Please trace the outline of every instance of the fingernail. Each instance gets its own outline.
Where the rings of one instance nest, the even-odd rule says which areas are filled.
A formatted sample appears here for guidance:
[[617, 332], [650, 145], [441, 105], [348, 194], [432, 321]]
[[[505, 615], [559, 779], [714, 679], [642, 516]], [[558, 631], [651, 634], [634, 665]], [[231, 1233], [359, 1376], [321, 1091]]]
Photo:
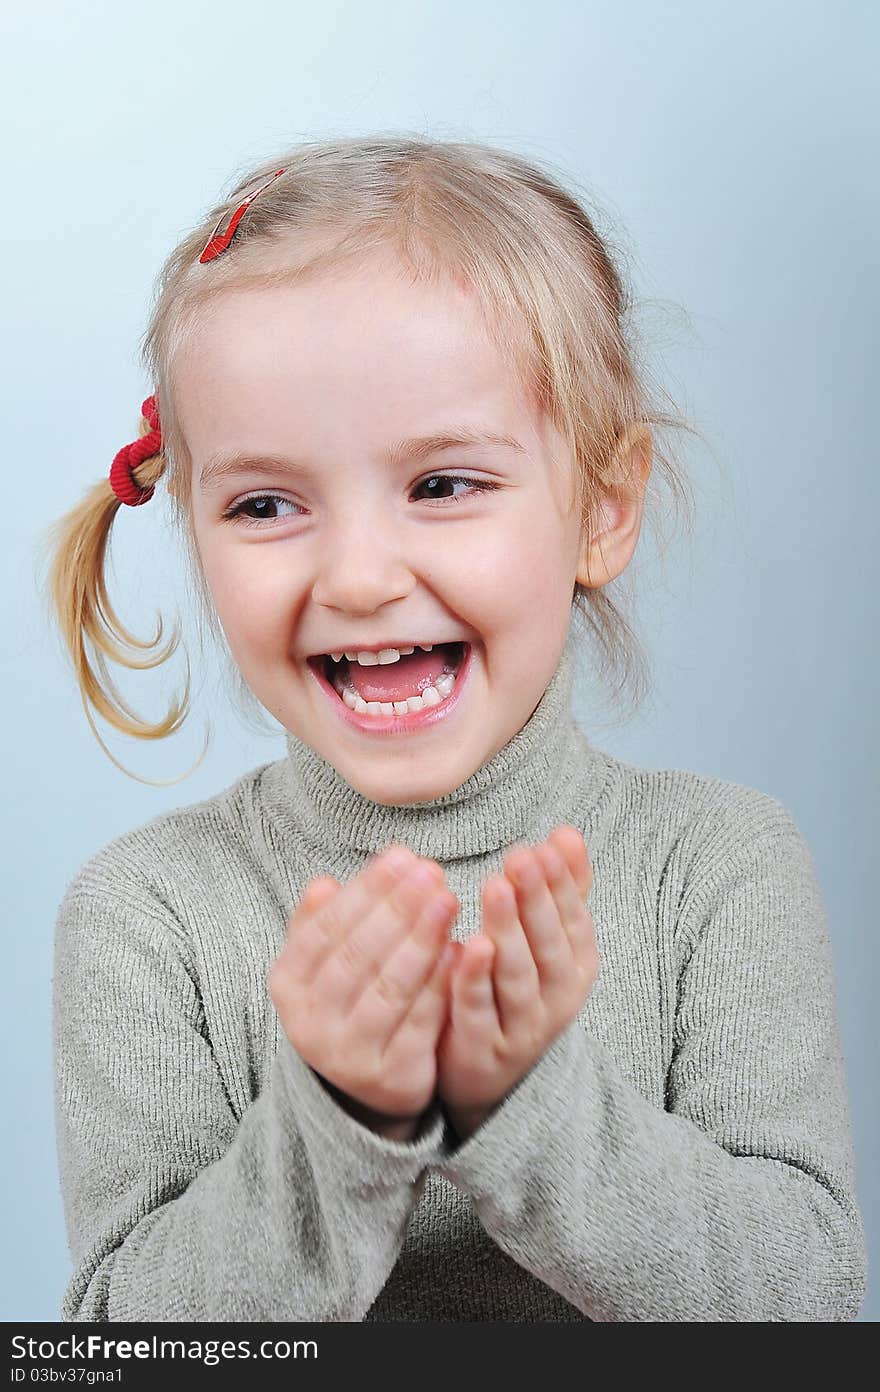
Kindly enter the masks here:
[[408, 883], [416, 888], [423, 889], [427, 889], [435, 884], [434, 875], [430, 867], [426, 864], [422, 862], [416, 862], [409, 871], [406, 878]]
[[530, 855], [517, 864], [513, 872], [516, 880], [522, 887], [529, 888], [534, 887], [540, 878], [540, 874], [534, 856]]
[[567, 863], [561, 854], [554, 848], [550, 846], [545, 846], [542, 855], [549, 872], [555, 876], [560, 876], [566, 867]]
[[455, 954], [455, 945], [451, 942], [444, 947], [441, 957], [441, 969], [445, 971], [451, 964]]
[[421, 911], [425, 922], [432, 927], [441, 927], [448, 923], [450, 915], [448, 903], [444, 900], [439, 899], [430, 901]]
[[392, 870], [401, 871], [408, 867], [412, 859], [412, 853], [407, 849], [403, 847], [394, 847], [385, 853], [385, 862]]

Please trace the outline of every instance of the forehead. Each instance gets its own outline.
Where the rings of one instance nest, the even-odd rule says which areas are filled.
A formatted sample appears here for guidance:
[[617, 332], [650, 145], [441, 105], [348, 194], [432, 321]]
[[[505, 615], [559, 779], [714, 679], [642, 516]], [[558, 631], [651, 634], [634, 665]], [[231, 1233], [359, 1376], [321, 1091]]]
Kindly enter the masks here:
[[[296, 285], [230, 291], [217, 296], [193, 325], [181, 347], [174, 369], [174, 391], [181, 427], [193, 460], [221, 447], [282, 448], [290, 435], [316, 444], [355, 429], [380, 450], [389, 439], [430, 430], [435, 420], [462, 420], [472, 416], [502, 432], [535, 429], [535, 402], [510, 356], [493, 341], [476, 298], [460, 283], [414, 284], [392, 270], [373, 266]], [[254, 439], [254, 431], [276, 437]]]

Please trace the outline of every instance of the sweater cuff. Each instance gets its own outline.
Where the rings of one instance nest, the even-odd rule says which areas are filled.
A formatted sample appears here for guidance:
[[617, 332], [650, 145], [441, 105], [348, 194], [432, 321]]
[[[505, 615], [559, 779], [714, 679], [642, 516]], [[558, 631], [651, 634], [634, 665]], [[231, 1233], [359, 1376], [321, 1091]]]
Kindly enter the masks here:
[[593, 1043], [576, 1016], [480, 1126], [457, 1146], [452, 1135], [446, 1134], [441, 1162], [435, 1165], [439, 1173], [476, 1201], [497, 1194], [499, 1182], [513, 1184], [524, 1171], [540, 1167], [542, 1156], [567, 1134], [565, 1119], [575, 1094], [581, 1096], [589, 1069], [585, 1056]]
[[404, 1142], [381, 1136], [356, 1120], [336, 1101], [323, 1085], [315, 1072], [302, 1058], [282, 1030], [276, 1063], [292, 1102], [300, 1130], [306, 1134], [318, 1134], [327, 1153], [338, 1163], [344, 1156], [348, 1158], [352, 1189], [364, 1183], [390, 1190], [415, 1181], [427, 1166], [435, 1163], [442, 1153], [444, 1119], [439, 1103], [435, 1101], [421, 1119], [418, 1131], [413, 1139]]

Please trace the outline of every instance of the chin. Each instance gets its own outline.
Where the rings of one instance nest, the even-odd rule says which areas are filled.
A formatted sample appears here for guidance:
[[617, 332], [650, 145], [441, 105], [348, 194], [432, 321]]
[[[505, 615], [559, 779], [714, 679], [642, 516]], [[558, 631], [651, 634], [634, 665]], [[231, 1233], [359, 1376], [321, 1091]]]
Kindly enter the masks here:
[[396, 786], [386, 783], [380, 788], [373, 788], [360, 782], [352, 783], [364, 796], [380, 805], [387, 806], [404, 806], [433, 800], [443, 796], [457, 788], [465, 780], [466, 776], [451, 782], [446, 778], [440, 778], [430, 783], [420, 783], [409, 780], [404, 784]]

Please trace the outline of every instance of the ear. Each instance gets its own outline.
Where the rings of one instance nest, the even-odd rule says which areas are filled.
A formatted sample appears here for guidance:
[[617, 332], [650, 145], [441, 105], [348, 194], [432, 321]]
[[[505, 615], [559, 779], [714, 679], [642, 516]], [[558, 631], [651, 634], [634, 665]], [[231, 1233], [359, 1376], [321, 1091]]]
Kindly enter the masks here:
[[593, 537], [583, 536], [577, 573], [577, 581], [586, 588], [600, 588], [622, 573], [634, 553], [641, 526], [645, 489], [651, 468], [652, 442], [649, 426], [636, 421], [624, 429], [608, 467], [608, 477], [612, 479], [599, 499]]

